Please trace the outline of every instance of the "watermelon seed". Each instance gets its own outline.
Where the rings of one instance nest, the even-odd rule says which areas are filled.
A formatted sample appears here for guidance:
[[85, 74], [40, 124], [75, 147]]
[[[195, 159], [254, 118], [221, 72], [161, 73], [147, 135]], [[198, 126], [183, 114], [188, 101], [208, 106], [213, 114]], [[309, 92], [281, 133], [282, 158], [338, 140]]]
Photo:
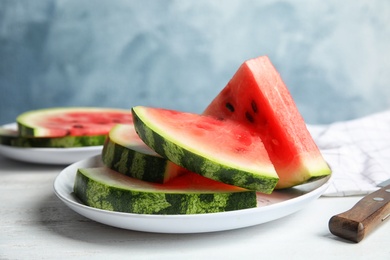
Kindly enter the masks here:
[[229, 111], [234, 112], [235, 111], [234, 107], [231, 103], [227, 102], [226, 105], [226, 107]]
[[73, 124], [73, 128], [84, 128], [84, 126], [79, 124], [75, 124], [74, 126]]
[[234, 149], [236, 153], [243, 153], [247, 152], [247, 149], [241, 147], [237, 147]]
[[254, 123], [254, 119], [252, 115], [248, 112], [246, 112], [245, 115], [248, 121], [252, 123]]
[[251, 102], [251, 106], [254, 113], [257, 113], [258, 111], [257, 105], [255, 101], [253, 99]]

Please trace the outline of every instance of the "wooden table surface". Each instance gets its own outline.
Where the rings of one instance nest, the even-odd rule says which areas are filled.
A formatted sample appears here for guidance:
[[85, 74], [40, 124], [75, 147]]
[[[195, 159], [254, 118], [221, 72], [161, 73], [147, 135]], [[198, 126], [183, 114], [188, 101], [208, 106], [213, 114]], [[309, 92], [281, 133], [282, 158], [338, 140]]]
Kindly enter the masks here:
[[166, 234], [148, 233], [119, 229], [94, 222], [74, 212], [59, 200], [53, 192], [53, 183], [56, 177], [64, 167], [30, 164], [10, 160], [0, 156], [0, 259], [197, 259], [241, 259], [245, 257], [256, 259], [390, 259], [390, 220], [358, 244], [340, 239], [332, 235], [328, 229], [328, 222], [331, 216], [349, 209], [358, 201], [360, 197], [330, 198], [321, 198], [311, 203], [301, 211], [286, 217], [260, 225], [235, 230], [211, 233], [193, 234]]

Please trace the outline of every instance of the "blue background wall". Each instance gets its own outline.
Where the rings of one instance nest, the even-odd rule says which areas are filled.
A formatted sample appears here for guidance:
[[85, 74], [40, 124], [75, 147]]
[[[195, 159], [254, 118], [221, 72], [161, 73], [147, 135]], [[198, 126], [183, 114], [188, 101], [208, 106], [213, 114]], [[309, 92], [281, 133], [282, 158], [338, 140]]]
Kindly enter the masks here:
[[102, 106], [126, 108], [137, 105], [157, 106], [195, 112], [201, 112], [212, 99], [225, 85], [244, 60], [262, 55], [268, 55], [281, 74], [296, 101], [301, 112], [308, 123], [326, 123], [358, 117], [390, 108], [390, 1], [353, 0], [339, 1], [244, 1], [155, 1], [151, 0], [135, 1], [15, 1], [0, 0], [0, 124], [12, 122], [19, 113], [27, 110], [55, 106]]

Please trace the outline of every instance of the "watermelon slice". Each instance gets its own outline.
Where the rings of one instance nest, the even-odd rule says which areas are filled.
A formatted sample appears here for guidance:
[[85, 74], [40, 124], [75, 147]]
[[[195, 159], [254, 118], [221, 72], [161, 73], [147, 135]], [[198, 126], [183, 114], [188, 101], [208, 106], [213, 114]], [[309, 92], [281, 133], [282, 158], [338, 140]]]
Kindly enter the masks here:
[[103, 163], [109, 168], [118, 172], [140, 180], [158, 183], [164, 183], [175, 177], [186, 170], [176, 165], [162, 157], [150, 148], [140, 139], [135, 130], [133, 124], [118, 124], [111, 129], [103, 147], [102, 156]]
[[205, 110], [203, 114], [216, 117], [221, 120], [233, 120], [243, 125], [254, 127], [263, 141], [269, 156], [276, 169], [280, 179], [276, 188], [287, 188], [313, 180], [329, 175], [331, 171], [307, 129], [305, 123], [281, 77], [267, 57], [259, 57], [247, 61], [241, 66], [227, 85]]
[[22, 147], [26, 148], [30, 147], [37, 148], [60, 148], [79, 147], [94, 146], [103, 145], [107, 135], [84, 136], [78, 136], [50, 137], [24, 137], [20, 136], [18, 130], [12, 125], [7, 125], [4, 127], [0, 127], [0, 144], [9, 146], [18, 147]]
[[150, 108], [138, 106], [133, 108], [134, 125], [138, 134], [145, 143], [160, 155], [189, 170], [214, 180], [244, 188], [270, 194], [278, 181], [278, 177], [260, 138], [256, 135], [253, 126], [246, 127], [229, 120], [221, 121], [211, 117], [164, 109]]
[[142, 214], [195, 214], [220, 212], [236, 210], [256, 207], [257, 201], [255, 192], [217, 182], [201, 176], [197, 174], [188, 172], [164, 184], [150, 183], [129, 177], [112, 170], [105, 167], [87, 168], [78, 169], [75, 180], [74, 187], [74, 194], [85, 204], [92, 207], [112, 211]]
[[0, 127], [0, 144], [5, 145], [11, 145], [11, 142], [17, 138], [18, 136], [18, 131], [13, 129], [2, 127]]
[[18, 116], [16, 120], [18, 124], [18, 128], [20, 136], [25, 137], [51, 137], [78, 136], [107, 135], [111, 128], [118, 123], [131, 123], [132, 119], [131, 110], [126, 110], [109, 108], [77, 107], [73, 107], [71, 108], [55, 108], [35, 110], [26, 112]]

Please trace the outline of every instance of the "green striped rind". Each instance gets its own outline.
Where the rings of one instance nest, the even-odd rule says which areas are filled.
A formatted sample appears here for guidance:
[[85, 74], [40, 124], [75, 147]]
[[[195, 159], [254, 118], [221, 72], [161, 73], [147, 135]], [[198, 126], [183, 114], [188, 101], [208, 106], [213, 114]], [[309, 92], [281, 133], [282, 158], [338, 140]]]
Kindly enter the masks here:
[[104, 144], [107, 135], [98, 135], [96, 136], [69, 136], [54, 138], [37, 138], [19, 137], [11, 140], [11, 146], [24, 147], [35, 147], [56, 148], [68, 148], [79, 147], [96, 146], [100, 146]]
[[100, 146], [104, 144], [107, 135], [85, 136], [70, 136], [50, 138], [40, 137], [20, 137], [17, 131], [7, 131], [10, 129], [4, 129], [0, 128], [0, 144], [12, 146], [17, 147], [22, 147], [29, 148], [27, 147], [52, 148], [68, 148], [77, 147], [96, 146]]
[[208, 178], [228, 184], [264, 193], [271, 194], [279, 179], [269, 176], [264, 176], [236, 168], [214, 161], [213, 158], [207, 158], [194, 152], [187, 150], [173, 141], [168, 140], [148, 126], [137, 112], [137, 107], [132, 109], [134, 125], [139, 136], [146, 144], [163, 157], [168, 159], [174, 163]]
[[[228, 191], [210, 192], [189, 190], [162, 190], [150, 188], [148, 183], [145, 188], [141, 183], [147, 183], [132, 179], [136, 181], [133, 185], [129, 184], [127, 189], [123, 187], [123, 182], [129, 182], [132, 178], [123, 175], [107, 168], [91, 168], [87, 169], [78, 169], [75, 180], [74, 189], [75, 195], [85, 204], [92, 207], [111, 211], [126, 212], [126, 213], [171, 215], [178, 214], [193, 214], [212, 213], [244, 209], [256, 207], [256, 192], [247, 190], [236, 192]], [[120, 179], [118, 185], [106, 180], [109, 179]], [[129, 180], [123, 181], [120, 176]], [[165, 186], [161, 184], [155, 184], [161, 187]]]
[[[37, 129], [33, 128], [23, 124], [19, 123], [18, 124], [19, 134], [22, 136], [27, 136], [25, 137], [29, 136], [33, 137], [37, 135]], [[44, 135], [43, 133], [40, 135]]]
[[[160, 183], [164, 183], [178, 175], [180, 169], [164, 158], [155, 153], [148, 147], [142, 143], [144, 147], [140, 147], [142, 141], [136, 136], [134, 128], [132, 126], [120, 125], [116, 125], [110, 132], [105, 142], [102, 153], [102, 161], [107, 167], [118, 172], [137, 179], [150, 182]], [[138, 140], [125, 140], [119, 136], [122, 127], [123, 130], [134, 131], [134, 138], [138, 138]], [[146, 150], [149, 149], [150, 153], [148, 154], [140, 152], [140, 150]], [[116, 142], [109, 137], [115, 135]]]
[[11, 145], [12, 140], [16, 139], [18, 136], [18, 132], [15, 130], [10, 129], [6, 128], [0, 127], [0, 144], [5, 145]]

